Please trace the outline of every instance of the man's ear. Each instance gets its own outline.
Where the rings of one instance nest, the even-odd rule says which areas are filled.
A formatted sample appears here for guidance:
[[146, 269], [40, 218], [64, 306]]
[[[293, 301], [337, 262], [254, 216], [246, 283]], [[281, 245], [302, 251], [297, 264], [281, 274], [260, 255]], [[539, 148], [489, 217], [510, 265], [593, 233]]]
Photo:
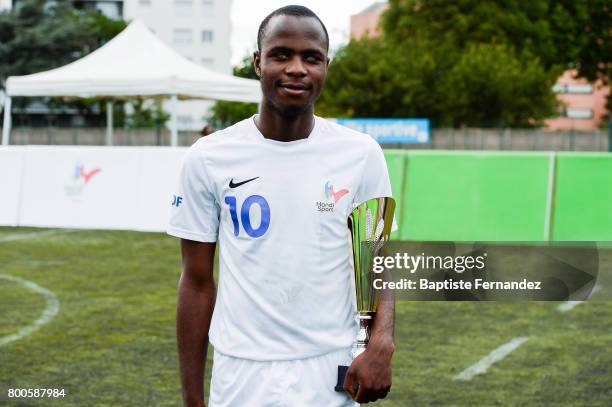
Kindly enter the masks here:
[[261, 77], [261, 70], [260, 66], [261, 62], [261, 58], [260, 51], [255, 51], [253, 54], [253, 62], [256, 74], [259, 77]]
[[331, 61], [332, 60], [328, 57], [326, 57], [326, 59], [327, 63], [326, 63], [329, 68], [329, 65]]

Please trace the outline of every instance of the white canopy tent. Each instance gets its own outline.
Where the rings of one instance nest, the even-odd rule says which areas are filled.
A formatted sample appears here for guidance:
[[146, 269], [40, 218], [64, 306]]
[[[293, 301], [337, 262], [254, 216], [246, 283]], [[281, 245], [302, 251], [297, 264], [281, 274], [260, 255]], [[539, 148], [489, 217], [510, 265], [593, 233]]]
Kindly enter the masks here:
[[40, 73], [22, 76], [12, 76], [7, 79], [6, 88], [2, 144], [8, 146], [11, 126], [11, 96], [47, 96], [88, 98], [92, 97], [107, 98], [107, 144], [112, 144], [112, 103], [109, 99], [125, 99], [137, 97], [150, 97], [171, 96], [171, 145], [176, 146], [178, 142], [176, 107], [178, 99], [198, 99], [221, 100], [258, 103], [261, 99], [261, 90], [258, 81], [218, 73], [205, 68], [181, 56], [160, 40], [139, 20], [134, 20], [127, 28], [106, 44], [83, 58], [61, 67]]

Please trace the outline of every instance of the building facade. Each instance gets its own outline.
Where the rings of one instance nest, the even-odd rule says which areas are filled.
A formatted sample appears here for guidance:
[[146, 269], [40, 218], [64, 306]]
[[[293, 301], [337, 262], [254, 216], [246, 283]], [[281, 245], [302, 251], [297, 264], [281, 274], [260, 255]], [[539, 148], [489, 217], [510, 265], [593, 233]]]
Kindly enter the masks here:
[[231, 55], [230, 41], [231, 27], [230, 15], [231, 1], [225, 0], [124, 0], [123, 11], [123, 18], [127, 21], [137, 18], [143, 20], [148, 27], [163, 41], [185, 57], [201, 65], [221, 73], [231, 73], [230, 59]]
[[12, 6], [12, 0], [0, 0], [0, 11], [10, 10]]
[[[610, 91], [610, 86], [605, 86], [599, 81], [595, 83], [589, 83], [584, 79], [575, 79], [576, 70], [567, 70], [559, 77], [553, 89], [561, 103], [560, 116], [545, 121], [546, 130], [561, 131], [575, 130], [584, 131], [594, 130], [602, 126], [608, 114], [606, 107], [607, 96]], [[381, 35], [379, 24], [380, 17], [388, 7], [388, 2], [378, 2], [373, 4], [360, 13], [351, 16], [351, 38], [360, 38], [364, 36], [377, 36]]]
[[[144, 22], [160, 39], [184, 57], [196, 63], [214, 71], [231, 75], [232, 70], [230, 65], [231, 53], [230, 41], [231, 29], [230, 11], [232, 0], [123, 0], [123, 18], [128, 21], [138, 18]], [[206, 117], [210, 108], [214, 102], [206, 101], [179, 101], [177, 112], [178, 125], [180, 130], [200, 130], [206, 123]], [[169, 111], [169, 105], [165, 105], [165, 109]]]
[[596, 129], [603, 125], [608, 113], [606, 107], [607, 97], [610, 91], [610, 86], [604, 86], [600, 80], [594, 83], [589, 83], [585, 78], [575, 78], [576, 70], [567, 70], [558, 79], [553, 89], [562, 105], [560, 109], [560, 116], [546, 121], [547, 129], [558, 131], [566, 131], [571, 130], [588, 131]]
[[381, 16], [388, 6], [388, 2], [376, 2], [361, 12], [350, 17], [350, 26], [351, 38], [355, 38], [358, 39], [364, 36], [368, 36], [375, 37], [380, 35], [379, 26], [379, 21]]

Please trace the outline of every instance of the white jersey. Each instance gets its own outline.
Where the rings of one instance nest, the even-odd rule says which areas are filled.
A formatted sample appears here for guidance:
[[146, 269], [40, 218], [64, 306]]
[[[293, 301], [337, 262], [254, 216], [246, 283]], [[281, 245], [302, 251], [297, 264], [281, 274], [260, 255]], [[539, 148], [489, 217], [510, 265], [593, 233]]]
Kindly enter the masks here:
[[347, 218], [353, 205], [378, 196], [391, 196], [391, 188], [385, 160], [380, 146], [369, 136], [316, 117], [314, 127], [308, 138], [290, 142], [281, 142], [264, 138], [250, 118], [197, 141], [187, 152], [173, 204], [168, 234], [182, 238], [202, 242], [219, 242], [219, 284], [209, 337], [217, 351], [234, 357], [261, 361], [300, 359], [319, 355], [350, 346], [357, 334], [351, 275], [351, 250], [347, 226]]

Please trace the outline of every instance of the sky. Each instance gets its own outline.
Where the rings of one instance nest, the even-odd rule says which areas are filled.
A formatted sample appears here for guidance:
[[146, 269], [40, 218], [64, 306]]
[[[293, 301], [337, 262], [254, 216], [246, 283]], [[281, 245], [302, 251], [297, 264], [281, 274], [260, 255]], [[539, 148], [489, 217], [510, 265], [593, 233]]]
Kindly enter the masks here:
[[232, 24], [231, 41], [232, 54], [231, 61], [232, 66], [236, 65], [247, 55], [252, 54], [256, 47], [257, 30], [261, 21], [270, 13], [280, 7], [291, 4], [297, 4], [305, 6], [314, 11], [325, 24], [330, 36], [330, 50], [335, 49], [340, 45], [348, 42], [350, 31], [350, 16], [362, 11], [378, 0], [297, 0], [293, 2], [289, 0], [232, 0], [231, 19]]

